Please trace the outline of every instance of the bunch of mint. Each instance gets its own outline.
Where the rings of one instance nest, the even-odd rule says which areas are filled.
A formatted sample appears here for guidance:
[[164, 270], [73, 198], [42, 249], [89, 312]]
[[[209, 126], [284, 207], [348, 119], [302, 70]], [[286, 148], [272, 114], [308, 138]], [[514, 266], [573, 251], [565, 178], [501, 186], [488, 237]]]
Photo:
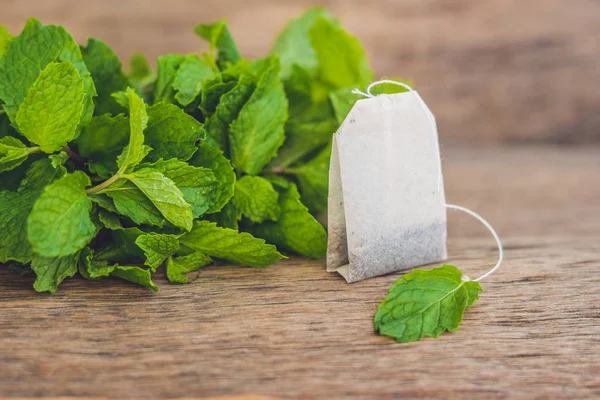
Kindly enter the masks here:
[[35, 272], [34, 290], [54, 292], [63, 280], [79, 272], [85, 278], [117, 277], [157, 290], [151, 275], [164, 265], [170, 283], [187, 283], [185, 274], [217, 261], [258, 267], [268, 266], [285, 257], [279, 251], [317, 258], [326, 254], [326, 230], [313, 216], [326, 209], [331, 136], [357, 99], [350, 90], [367, 85], [374, 77], [359, 41], [345, 31], [333, 17], [321, 8], [313, 8], [293, 21], [278, 36], [270, 56], [252, 61], [243, 58], [224, 21], [195, 27], [196, 33], [209, 42], [210, 51], [203, 54], [169, 54], [158, 58], [156, 73], [139, 53], [130, 60], [130, 73], [126, 74], [117, 56], [105, 43], [92, 38], [81, 48], [64, 28], [29, 20], [21, 34], [13, 37], [0, 25], [0, 262], [22, 273]]

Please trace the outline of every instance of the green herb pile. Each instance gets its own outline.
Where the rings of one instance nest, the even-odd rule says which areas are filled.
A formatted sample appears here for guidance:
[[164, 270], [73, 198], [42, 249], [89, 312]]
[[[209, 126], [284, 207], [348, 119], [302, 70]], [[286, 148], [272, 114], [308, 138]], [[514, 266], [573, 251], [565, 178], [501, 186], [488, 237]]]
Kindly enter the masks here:
[[[345, 31], [333, 17], [321, 8], [314, 8], [290, 22], [276, 39], [271, 55], [257, 60], [244, 59], [224, 21], [195, 27], [195, 32], [208, 42], [210, 50], [202, 54], [168, 54], [158, 58], [155, 72], [141, 53], [131, 57], [128, 74], [112, 49], [100, 40], [92, 39], [80, 47], [65, 29], [30, 19], [20, 35], [13, 37], [0, 25], [0, 262], [21, 273], [35, 272], [35, 291], [54, 292], [63, 280], [78, 273], [88, 279], [116, 277], [158, 290], [151, 276], [163, 265], [170, 283], [187, 283], [186, 274], [214, 262], [241, 264], [256, 267], [269, 266], [291, 253], [318, 259], [326, 254], [326, 230], [314, 217], [326, 208], [331, 137], [356, 100], [350, 89], [367, 85], [374, 78], [365, 53], [358, 40]], [[398, 91], [398, 87], [384, 87], [384, 92]]]

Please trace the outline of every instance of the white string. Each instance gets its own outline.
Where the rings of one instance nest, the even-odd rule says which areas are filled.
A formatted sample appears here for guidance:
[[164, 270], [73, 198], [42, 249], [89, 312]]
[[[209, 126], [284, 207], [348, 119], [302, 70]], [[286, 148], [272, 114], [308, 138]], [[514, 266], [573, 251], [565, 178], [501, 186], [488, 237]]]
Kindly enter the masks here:
[[[474, 217], [482, 223], [490, 232], [496, 241], [498, 248], [499, 255], [498, 260], [495, 266], [487, 272], [473, 281], [479, 282], [492, 274], [499, 268], [502, 263], [504, 255], [503, 246], [498, 235], [489, 222], [480, 215], [469, 209], [461, 206], [450, 204], [443, 204], [447, 208], [462, 211]], [[368, 98], [371, 98], [375, 96], [371, 93], [372, 88], [381, 84], [394, 84], [405, 88], [410, 92], [414, 92], [413, 88], [404, 83], [391, 80], [381, 80], [371, 83], [367, 88], [366, 93], [361, 91], [357, 88], [352, 90], [353, 94], [361, 95]], [[437, 130], [435, 123], [431, 118], [425, 104], [420, 100], [421, 105], [430, 119], [434, 132]], [[438, 180], [438, 191], [441, 187], [442, 165], [441, 167], [441, 159], [439, 163]], [[465, 275], [462, 279], [469, 280]]]

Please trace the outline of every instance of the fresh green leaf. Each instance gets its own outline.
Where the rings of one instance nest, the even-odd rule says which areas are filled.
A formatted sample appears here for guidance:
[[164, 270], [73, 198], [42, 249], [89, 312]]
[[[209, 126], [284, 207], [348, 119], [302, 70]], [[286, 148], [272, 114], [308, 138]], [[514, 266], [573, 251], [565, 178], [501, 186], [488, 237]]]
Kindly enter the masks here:
[[[161, 227], [163, 227], [166, 221], [165, 218], [154, 204], [150, 200], [134, 183], [121, 179], [110, 185], [107, 189], [103, 190], [103, 194], [93, 196], [92, 199], [101, 206], [110, 211], [114, 211], [129, 218], [136, 224], [146, 224]], [[106, 201], [105, 194], [111, 201]]]
[[74, 276], [78, 271], [79, 252], [67, 256], [48, 258], [35, 255], [31, 263], [31, 267], [37, 276], [33, 286], [37, 292], [47, 292], [54, 293], [57, 289], [64, 279]]
[[84, 107], [84, 82], [72, 63], [66, 62], [64, 63], [50, 63], [41, 73], [30, 89], [22, 103], [16, 115], [16, 122], [22, 134], [32, 142], [38, 144], [45, 153], [53, 153], [75, 137]]
[[266, 220], [277, 220], [280, 213], [280, 208], [278, 202], [279, 196], [270, 182], [261, 177], [255, 176], [245, 176], [236, 182], [235, 193], [232, 202], [233, 206], [253, 222], [261, 223]]
[[132, 55], [129, 61], [130, 70], [129, 79], [130, 84], [134, 87], [141, 97], [147, 86], [151, 84], [155, 79], [155, 75], [146, 58], [142, 53], [137, 52]]
[[101, 222], [104, 227], [110, 230], [122, 230], [124, 229], [119, 217], [119, 215], [113, 212], [109, 211], [105, 209], [99, 209], [98, 214], [99, 221]]
[[331, 146], [328, 146], [323, 149], [312, 159], [299, 165], [298, 167], [285, 169], [285, 173], [295, 176], [300, 190], [302, 203], [306, 205], [312, 213], [324, 211], [327, 207], [328, 201], [329, 167], [331, 152]]
[[86, 65], [90, 72], [95, 84], [98, 96], [95, 101], [95, 114], [99, 115], [107, 113], [116, 114], [123, 111], [123, 107], [117, 103], [111, 95], [113, 93], [126, 90], [128, 84], [128, 80], [122, 68], [122, 64], [117, 56], [112, 49], [103, 42], [97, 39], [89, 38], [86, 46], [81, 49], [82, 55]]
[[209, 208], [206, 213], [211, 214], [221, 211], [234, 195], [236, 176], [229, 160], [225, 157], [221, 151], [204, 143], [200, 143], [198, 152], [189, 161], [189, 165], [211, 169], [214, 174], [218, 184], [217, 188], [212, 194]]
[[279, 71], [279, 60], [274, 56], [268, 60], [266, 70], [261, 77], [253, 94], [241, 110], [237, 118], [231, 125], [228, 138], [230, 143], [230, 151], [232, 163], [237, 170], [254, 175], [260, 173], [263, 167], [270, 161], [284, 141], [284, 128], [287, 117], [287, 110], [288, 104], [282, 84], [278, 77]]
[[152, 162], [161, 159], [168, 159], [175, 158], [185, 161], [190, 159], [197, 149], [196, 145], [198, 141], [205, 138], [206, 134], [202, 125], [198, 121], [178, 107], [171, 104], [160, 103], [147, 109], [149, 119], [147, 127], [145, 131], [145, 143], [153, 149], [148, 155], [147, 160]]
[[188, 255], [175, 258], [171, 257], [167, 260], [166, 271], [168, 280], [172, 283], [187, 284], [189, 279], [185, 276], [186, 273], [193, 272], [213, 262], [211, 258], [200, 252], [195, 252]]
[[4, 26], [0, 25], [0, 57], [1, 59], [3, 55], [8, 44], [12, 39], [12, 37], [9, 32], [8, 32]]
[[201, 252], [209, 256], [226, 260], [230, 262], [256, 267], [267, 266], [272, 264], [284, 258], [273, 245], [265, 244], [264, 240], [254, 237], [248, 233], [240, 233], [234, 230], [225, 228], [218, 227], [215, 223], [207, 221], [195, 221], [193, 229], [188, 233], [182, 236], [180, 240], [181, 244], [192, 250]]
[[138, 236], [135, 242], [139, 248], [143, 251], [146, 258], [145, 264], [154, 272], [166, 259], [170, 257], [178, 251], [180, 246], [179, 241], [179, 236], [175, 235], [152, 233], [149, 233]]
[[67, 175], [48, 185], [36, 201], [27, 220], [28, 239], [32, 246], [34, 252], [45, 257], [58, 257], [70, 255], [86, 246], [96, 234], [96, 229], [90, 217], [91, 207], [91, 202], [86, 195], [85, 188], [91, 184], [89, 177], [79, 170], [74, 173]]
[[281, 215], [276, 222], [266, 222], [251, 227], [252, 233], [256, 236], [261, 237], [283, 249], [305, 256], [313, 258], [320, 258], [326, 256], [327, 246], [327, 235], [324, 229], [309, 212], [307, 208], [301, 203], [298, 191], [294, 184], [288, 183], [283, 187], [279, 187], [280, 193], [280, 199]]
[[129, 88], [126, 91], [129, 107], [130, 137], [129, 142], [117, 159], [117, 164], [120, 172], [127, 172], [140, 163], [152, 149], [144, 144], [144, 134], [148, 121], [148, 117], [143, 99], [137, 95], [133, 89]]
[[25, 162], [32, 149], [27, 148], [18, 138], [7, 136], [0, 139], [0, 173], [7, 171], [13, 170], [24, 162]]
[[201, 97], [199, 108], [202, 112], [205, 118], [208, 118], [214, 114], [222, 96], [232, 90], [237, 85], [239, 77], [230, 77], [230, 80], [227, 75], [221, 74], [204, 82]]
[[187, 55], [177, 71], [173, 83], [173, 89], [176, 91], [175, 98], [181, 105], [186, 106], [193, 102], [200, 93], [206, 80], [211, 78], [215, 73], [215, 71], [195, 54]]
[[157, 61], [158, 65], [158, 69], [156, 85], [154, 93], [154, 100], [155, 104], [160, 102], [173, 103], [175, 96], [175, 89], [172, 87], [174, 82], [179, 68], [185, 59], [185, 56], [178, 54], [170, 54], [159, 57]]
[[465, 309], [477, 300], [481, 287], [477, 282], [463, 279], [462, 273], [453, 265], [444, 265], [430, 270], [422, 270], [418, 269], [404, 275], [396, 281], [389, 291], [387, 298], [379, 305], [374, 320], [374, 329], [381, 334], [395, 338], [399, 342], [410, 342], [418, 340], [426, 336], [436, 338], [445, 331], [455, 331], [461, 323]]
[[226, 24], [227, 20], [223, 20], [210, 24], [201, 24], [196, 26], [195, 29], [196, 34], [208, 41], [212, 52], [216, 49], [218, 49], [218, 56], [216, 60], [220, 67], [222, 68], [228, 64], [235, 64], [240, 60], [241, 56], [238, 48]]

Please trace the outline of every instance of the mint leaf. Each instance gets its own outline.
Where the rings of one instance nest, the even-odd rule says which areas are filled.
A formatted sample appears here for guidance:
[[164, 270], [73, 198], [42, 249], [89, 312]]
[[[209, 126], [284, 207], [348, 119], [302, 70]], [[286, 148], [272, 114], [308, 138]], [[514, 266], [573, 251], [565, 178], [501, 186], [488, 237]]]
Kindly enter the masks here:
[[190, 232], [181, 237], [180, 242], [183, 245], [192, 250], [201, 252], [209, 256], [226, 260], [230, 262], [256, 267], [267, 266], [272, 264], [284, 258], [273, 245], [265, 244], [264, 240], [254, 237], [248, 233], [240, 233], [232, 229], [222, 228], [218, 227], [215, 223], [207, 221], [195, 221], [193, 228]]
[[393, 284], [387, 297], [378, 307], [374, 320], [374, 329], [381, 334], [395, 338], [399, 342], [410, 342], [418, 340], [426, 336], [436, 338], [445, 331], [455, 331], [460, 325], [465, 309], [473, 304], [482, 290], [480, 284], [474, 281], [462, 281], [462, 274], [455, 266], [447, 265], [429, 270], [418, 269], [404, 275]]
[[27, 228], [27, 218], [34, 204], [46, 186], [63, 176], [66, 172], [63, 166], [54, 167], [49, 159], [45, 158], [35, 162], [28, 168], [25, 179], [21, 182], [18, 192], [0, 191], [0, 262], [12, 260], [24, 263], [30, 262], [32, 258], [32, 249], [28, 241]]
[[75, 253], [67, 256], [48, 258], [35, 255], [31, 263], [31, 267], [36, 275], [36, 279], [33, 285], [36, 292], [46, 292], [55, 293], [59, 285], [65, 279], [74, 276], [78, 271], [79, 251]]
[[234, 194], [236, 176], [229, 160], [225, 157], [221, 151], [204, 143], [200, 143], [198, 152], [189, 160], [189, 164], [193, 166], [208, 168], [213, 172], [217, 181], [217, 187], [212, 194], [209, 209], [205, 212], [209, 214], [219, 212], [230, 200]]
[[331, 152], [331, 145], [318, 152], [314, 158], [293, 168], [289, 168], [284, 170], [286, 174], [290, 174], [294, 176], [298, 182], [298, 186], [300, 190], [302, 203], [306, 205], [312, 212], [320, 212], [326, 210], [328, 202], [329, 167]]
[[124, 149], [117, 159], [117, 164], [120, 172], [125, 172], [130, 170], [142, 161], [152, 149], [144, 145], [144, 134], [148, 121], [148, 117], [143, 99], [137, 95], [133, 89], [128, 88], [126, 92], [129, 107], [130, 133], [129, 143]]
[[175, 98], [181, 105], [186, 106], [193, 102], [200, 93], [203, 87], [204, 81], [211, 78], [216, 72], [210, 66], [201, 60], [198, 55], [191, 54], [186, 57], [177, 70], [173, 83], [173, 89], [176, 91]]
[[185, 161], [190, 159], [197, 149], [196, 144], [200, 139], [204, 139], [206, 134], [201, 123], [178, 107], [171, 104], [160, 103], [147, 109], [149, 119], [147, 127], [145, 131], [145, 142], [153, 149], [148, 155], [147, 160], [152, 162], [161, 159], [168, 159], [175, 158]]
[[35, 203], [27, 220], [28, 239], [32, 246], [34, 252], [45, 257], [57, 257], [70, 255], [86, 246], [96, 234], [96, 229], [90, 217], [91, 207], [91, 202], [86, 195], [85, 188], [91, 184], [89, 177], [79, 170], [61, 178], [47, 186]]
[[72, 63], [49, 63], [31, 87], [16, 115], [16, 121], [19, 129], [24, 136], [32, 142], [38, 144], [45, 153], [53, 153], [62, 147], [75, 136], [84, 108], [84, 82]]
[[291, 183], [287, 183], [283, 186], [276, 185], [280, 192], [280, 198], [279, 202], [281, 209], [281, 214], [277, 222], [265, 222], [261, 224], [253, 226], [250, 229], [255, 236], [261, 237], [283, 249], [305, 256], [313, 258], [320, 258], [325, 256], [327, 251], [327, 235], [322, 225], [310, 214], [308, 210], [300, 201], [300, 195], [295, 185]]
[[280, 208], [278, 202], [279, 196], [270, 182], [261, 177], [255, 176], [245, 176], [236, 182], [235, 193], [231, 203], [245, 216], [253, 222], [261, 223], [266, 220], [277, 220], [280, 213]]
[[0, 173], [14, 169], [23, 163], [27, 158], [31, 150], [24, 145], [20, 140], [9, 136], [0, 138]]
[[309, 33], [312, 46], [316, 54], [318, 62], [317, 75], [320, 81], [329, 87], [337, 89], [356, 85], [361, 87], [373, 81], [373, 73], [369, 67], [366, 54], [359, 41], [342, 28], [335, 25], [323, 17], [319, 17], [314, 23]]
[[219, 199], [219, 195], [218, 188], [219, 184], [212, 170], [208, 168], [191, 166], [184, 162], [174, 159], [164, 161], [161, 159], [155, 163], [142, 165], [142, 166], [157, 170], [175, 183], [183, 195], [185, 200], [190, 204], [194, 217], [198, 217], [208, 211]]
[[172, 283], [187, 284], [189, 279], [184, 274], [195, 271], [213, 262], [211, 258], [200, 252], [195, 252], [188, 255], [179, 257], [171, 257], [167, 260], [166, 271], [168, 280]]
[[237, 170], [253, 175], [259, 173], [275, 154], [284, 141], [284, 126], [287, 119], [287, 110], [288, 104], [282, 84], [278, 77], [279, 71], [279, 61], [275, 56], [265, 61], [267, 66], [257, 85], [256, 89], [248, 101], [241, 110], [237, 118], [232, 124], [229, 132], [230, 152], [232, 163]]
[[12, 37], [9, 32], [8, 32], [4, 26], [0, 25], [0, 57], [1, 59], [3, 55], [8, 44], [12, 39]]
[[148, 86], [155, 80], [155, 76], [145, 56], [141, 52], [137, 52], [132, 55], [129, 61], [130, 72], [129, 75], [129, 82], [136, 90], [141, 97], [144, 94]]
[[[160, 227], [164, 226], [166, 220], [158, 209], [149, 199], [134, 183], [124, 180], [119, 180], [112, 184], [99, 195], [92, 196], [92, 199], [101, 206], [110, 211], [115, 211], [122, 215], [131, 219], [137, 225], [146, 224]], [[102, 196], [107, 196], [113, 201], [109, 202]]]
[[195, 27], [195, 33], [209, 42], [212, 53], [216, 49], [218, 49], [218, 56], [216, 60], [220, 67], [222, 68], [228, 64], [235, 64], [240, 60], [241, 56], [238, 48], [226, 24], [226, 20], [222, 20], [211, 24], [200, 24]]
[[119, 215], [105, 209], [99, 209], [98, 214], [98, 218], [104, 227], [110, 230], [122, 230], [124, 229], [122, 225], [120, 220]]
[[200, 105], [198, 106], [205, 118], [211, 117], [214, 113], [223, 95], [229, 92], [237, 85], [239, 77], [221, 74], [204, 82], [201, 96]]
[[145, 264], [154, 272], [166, 259], [170, 257], [178, 251], [180, 246], [179, 241], [179, 236], [175, 235], [152, 233], [148, 233], [138, 236], [135, 242], [138, 247], [143, 251], [146, 258]]
[[172, 103], [174, 102], [175, 90], [173, 86], [178, 69], [185, 59], [185, 56], [178, 54], [170, 54], [159, 57], [157, 61], [158, 65], [157, 79], [154, 94], [154, 102], [157, 103], [161, 102]]
[[122, 177], [128, 180], [132, 183], [141, 191], [169, 222], [188, 231], [192, 228], [193, 215], [189, 204], [186, 202], [182, 193], [172, 181], [159, 172], [150, 168], [143, 168]]
[[119, 105], [111, 95], [116, 92], [126, 90], [128, 84], [128, 80], [122, 68], [122, 64], [113, 50], [100, 40], [89, 38], [86, 46], [81, 49], [84, 62], [89, 70], [94, 81], [98, 96], [95, 101], [95, 113], [99, 115], [107, 113], [116, 114], [123, 111], [122, 106]]

